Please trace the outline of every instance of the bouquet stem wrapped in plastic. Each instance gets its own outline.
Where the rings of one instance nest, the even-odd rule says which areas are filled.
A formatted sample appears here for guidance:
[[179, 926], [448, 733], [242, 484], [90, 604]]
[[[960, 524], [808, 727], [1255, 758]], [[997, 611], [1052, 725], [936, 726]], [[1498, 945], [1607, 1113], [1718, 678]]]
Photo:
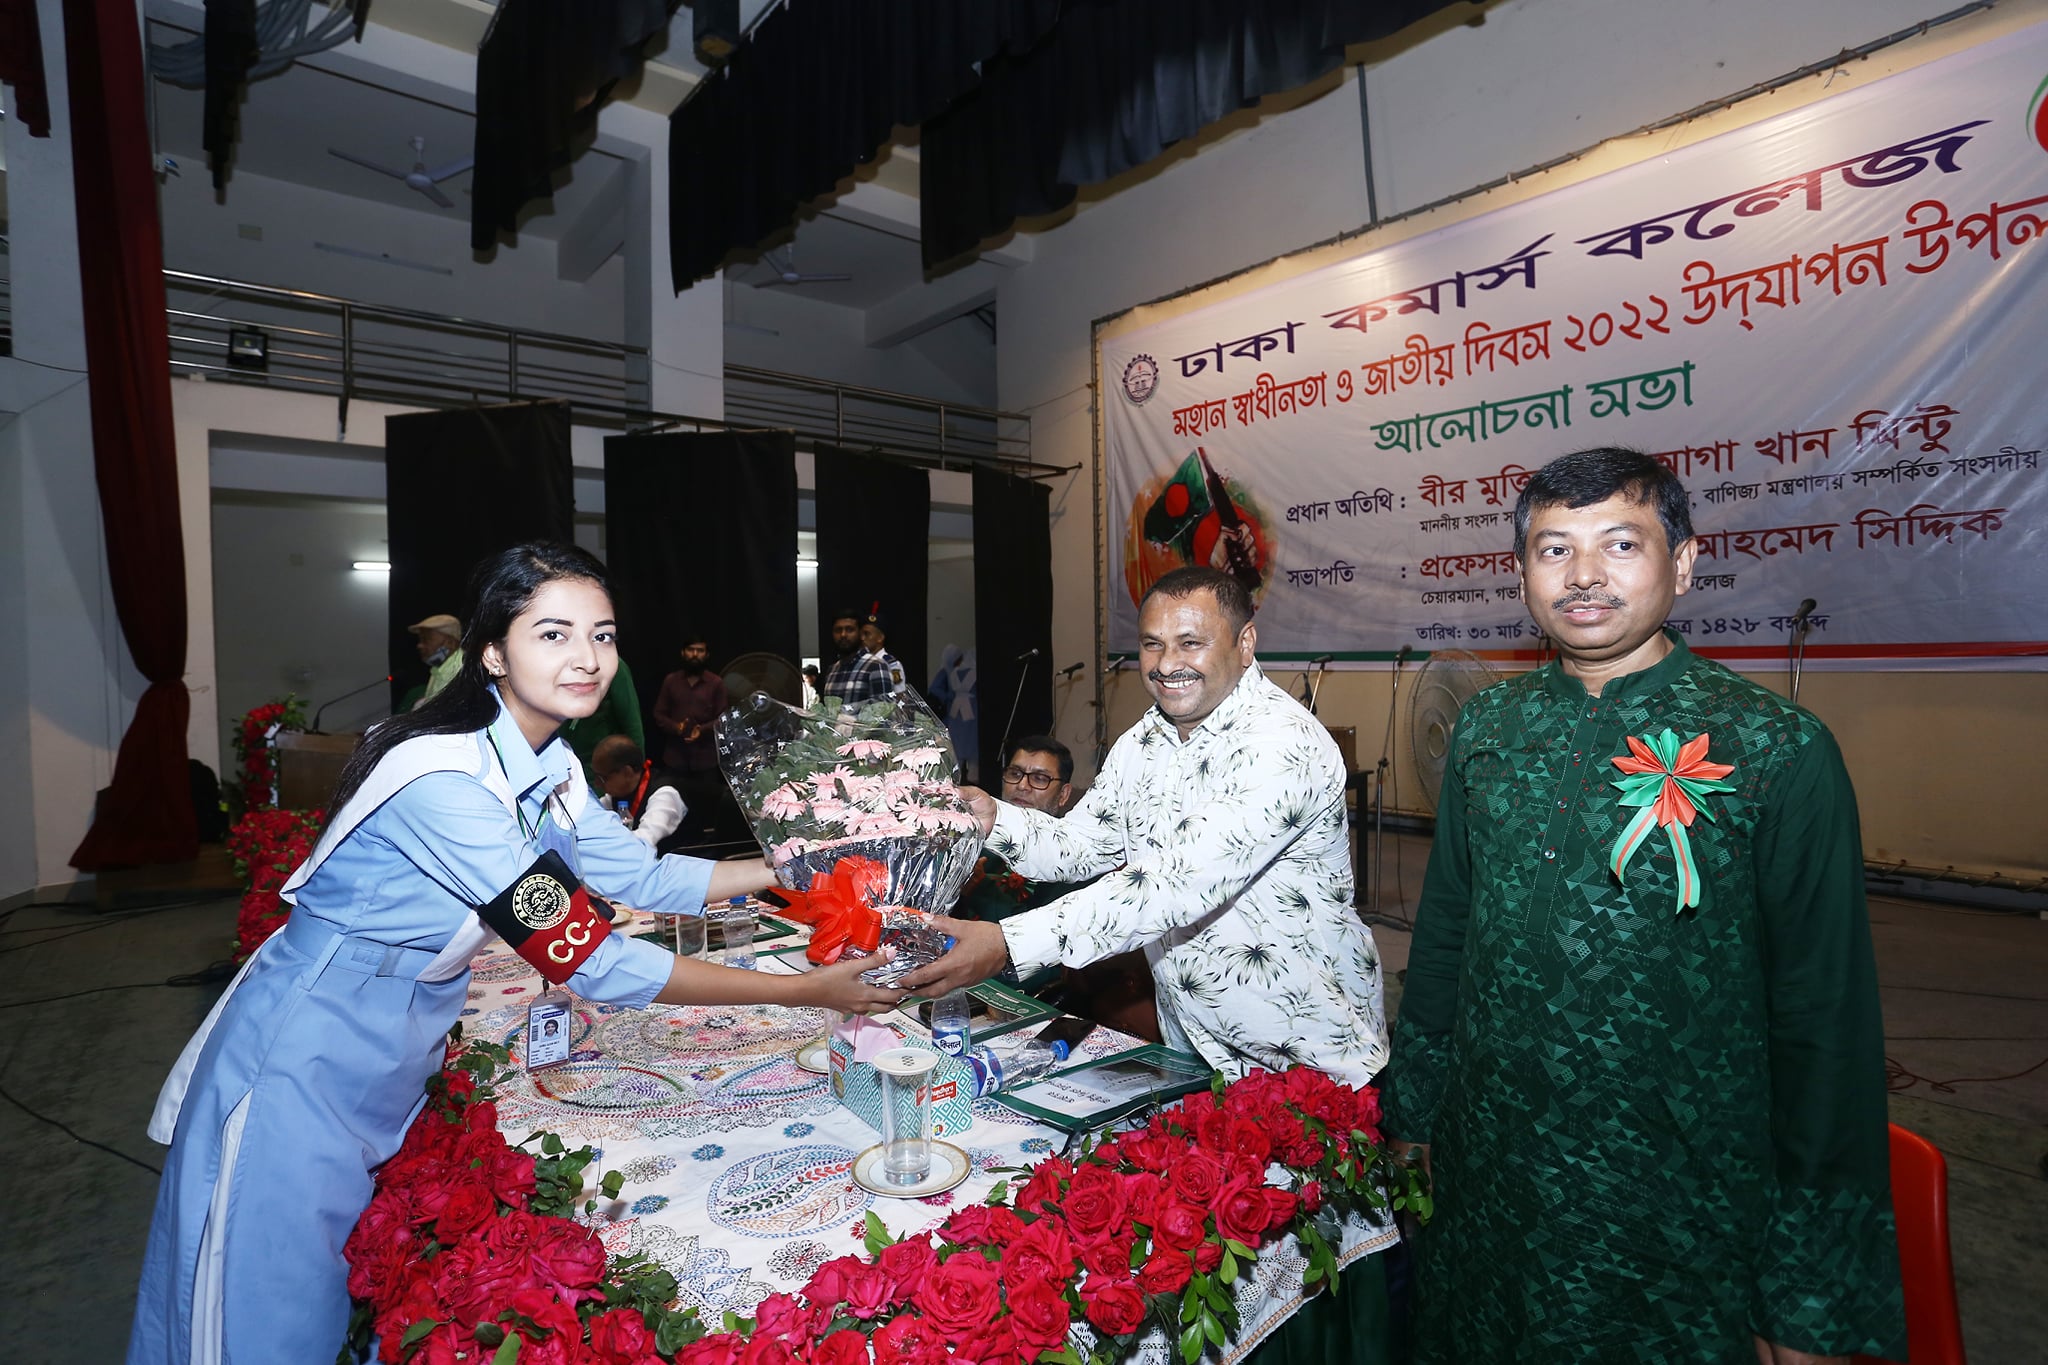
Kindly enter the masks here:
[[874, 984], [887, 985], [944, 954], [947, 938], [929, 923], [930, 915], [949, 913], [982, 848], [978, 824], [952, 780], [956, 758], [942, 722], [914, 696], [893, 696], [848, 709], [829, 696], [808, 712], [756, 692], [720, 717], [714, 727], [723, 773], [786, 889], [792, 915], [814, 923], [811, 957], [818, 962], [894, 948], [894, 961], [863, 975]]

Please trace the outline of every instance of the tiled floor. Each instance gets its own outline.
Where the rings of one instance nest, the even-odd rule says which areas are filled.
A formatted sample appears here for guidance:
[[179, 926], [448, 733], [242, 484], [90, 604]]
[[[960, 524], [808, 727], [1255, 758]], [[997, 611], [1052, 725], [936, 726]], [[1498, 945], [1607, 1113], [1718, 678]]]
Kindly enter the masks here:
[[[162, 1152], [142, 1134], [160, 1080], [219, 989], [160, 984], [224, 955], [233, 930], [235, 902], [216, 900], [139, 915], [99, 916], [41, 908], [19, 910], [0, 925], [0, 1086], [16, 1103], [0, 1102], [0, 1147], [9, 1157], [0, 1220], [0, 1262], [10, 1283], [0, 1298], [0, 1333], [7, 1359], [49, 1365], [119, 1361], [125, 1344], [134, 1287], [156, 1182]], [[2037, 1365], [2048, 1358], [2048, 1126], [2048, 1066], [2016, 1081], [1958, 1081], [1945, 1090], [1915, 1079], [1892, 1097], [1893, 1118], [1940, 1144], [1949, 1158], [1954, 1252], [1970, 1359], [1978, 1365]], [[2048, 922], [1887, 900], [1872, 905], [1891, 1056], [1907, 1072], [1936, 1081], [2015, 1072], [2048, 1056]], [[1427, 840], [1390, 835], [1381, 911], [1395, 920], [1409, 912], [1420, 889]], [[1409, 935], [1383, 922], [1376, 928], [1394, 1006]], [[82, 1144], [20, 1106], [62, 1123], [114, 1153]]]

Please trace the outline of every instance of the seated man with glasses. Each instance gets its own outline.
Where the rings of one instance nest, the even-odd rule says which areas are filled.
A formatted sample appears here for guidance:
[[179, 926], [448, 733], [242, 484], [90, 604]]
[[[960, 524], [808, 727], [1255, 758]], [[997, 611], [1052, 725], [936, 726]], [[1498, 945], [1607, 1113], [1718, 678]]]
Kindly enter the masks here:
[[[1152, 974], [1141, 952], [1130, 952], [1076, 970], [1057, 966], [1042, 969], [1020, 983], [1023, 989], [1059, 1004], [1063, 1010], [1154, 1041], [1159, 1041]], [[1019, 739], [1000, 778], [1003, 801], [1062, 817], [1072, 804], [1074, 759], [1066, 745], [1050, 736], [1036, 735]], [[1033, 882], [1015, 871], [999, 855], [984, 854], [953, 912], [955, 917], [995, 921], [1047, 904], [1089, 882]]]

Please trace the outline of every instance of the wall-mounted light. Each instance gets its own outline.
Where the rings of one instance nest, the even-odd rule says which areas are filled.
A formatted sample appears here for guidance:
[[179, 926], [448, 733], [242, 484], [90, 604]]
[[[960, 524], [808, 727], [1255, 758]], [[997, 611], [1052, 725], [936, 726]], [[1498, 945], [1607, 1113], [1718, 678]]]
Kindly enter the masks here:
[[232, 327], [229, 334], [227, 359], [232, 368], [267, 371], [267, 334], [255, 328]]
[[815, 569], [818, 565], [819, 561], [814, 557], [799, 556], [796, 561], [796, 566], [800, 569], [810, 568]]
[[385, 561], [359, 560], [352, 562], [351, 566], [354, 571], [362, 573], [372, 573], [387, 574], [391, 572], [391, 564]]

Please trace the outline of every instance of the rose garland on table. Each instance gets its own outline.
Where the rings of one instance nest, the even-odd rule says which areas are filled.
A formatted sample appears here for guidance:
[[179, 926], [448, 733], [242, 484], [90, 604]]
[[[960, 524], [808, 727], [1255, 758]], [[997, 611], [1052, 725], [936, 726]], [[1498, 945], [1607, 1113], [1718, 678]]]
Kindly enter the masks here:
[[[551, 1133], [509, 1147], [496, 1132], [496, 1111], [469, 1073], [502, 1064], [504, 1049], [480, 1047], [443, 1075], [398, 1156], [378, 1171], [376, 1196], [347, 1244], [351, 1292], [359, 1301], [349, 1342], [360, 1349], [374, 1327], [384, 1362], [595, 1365], [943, 1365], [948, 1362], [1112, 1365], [1132, 1352], [1149, 1319], [1164, 1327], [1188, 1365], [1239, 1328], [1229, 1287], [1252, 1267], [1266, 1242], [1293, 1234], [1307, 1255], [1306, 1287], [1335, 1283], [1340, 1213], [1391, 1204], [1427, 1219], [1431, 1204], [1413, 1169], [1390, 1159], [1379, 1142], [1377, 1095], [1306, 1069], [1254, 1074], [1181, 1101], [1140, 1128], [1085, 1149], [1076, 1163], [1052, 1157], [1030, 1170], [1012, 1200], [1000, 1184], [985, 1203], [956, 1211], [935, 1229], [894, 1240], [872, 1212], [864, 1228], [868, 1255], [827, 1260], [797, 1294], [770, 1294], [748, 1320], [725, 1314], [721, 1331], [708, 1333], [693, 1309], [674, 1308], [675, 1280], [640, 1256], [607, 1260], [589, 1229], [570, 1221], [590, 1149], [568, 1154]], [[1271, 1163], [1286, 1168], [1286, 1188], [1266, 1183]], [[619, 1177], [609, 1173], [599, 1188], [616, 1197]], [[523, 1151], [538, 1138], [543, 1158]]]
[[238, 913], [234, 961], [241, 963], [284, 924], [291, 908], [277, 893], [294, 870], [310, 855], [325, 818], [323, 810], [251, 809], [230, 831], [226, 844], [238, 872], [247, 885]]

